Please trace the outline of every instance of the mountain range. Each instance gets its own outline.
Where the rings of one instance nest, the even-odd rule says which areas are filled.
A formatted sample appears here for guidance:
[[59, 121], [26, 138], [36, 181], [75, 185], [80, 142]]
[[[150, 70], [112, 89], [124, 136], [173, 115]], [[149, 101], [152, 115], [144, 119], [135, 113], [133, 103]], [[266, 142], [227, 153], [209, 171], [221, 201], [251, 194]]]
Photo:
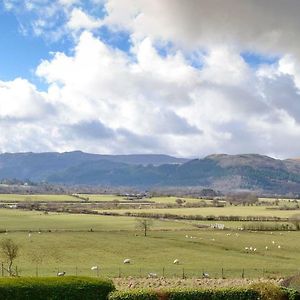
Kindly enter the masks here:
[[6, 153], [0, 154], [0, 179], [9, 179], [30, 180], [36, 182], [47, 182], [55, 184], [78, 185], [121, 186], [148, 188], [149, 187], [178, 187], [193, 186], [216, 189], [222, 191], [235, 191], [246, 190], [277, 194], [300, 194], [300, 159], [281, 160], [258, 154], [247, 154], [235, 155], [219, 154], [211, 155], [201, 159], [194, 159], [178, 158], [166, 155], [107, 155], [91, 154], [78, 151], [61, 153], [54, 152], [40, 153]]

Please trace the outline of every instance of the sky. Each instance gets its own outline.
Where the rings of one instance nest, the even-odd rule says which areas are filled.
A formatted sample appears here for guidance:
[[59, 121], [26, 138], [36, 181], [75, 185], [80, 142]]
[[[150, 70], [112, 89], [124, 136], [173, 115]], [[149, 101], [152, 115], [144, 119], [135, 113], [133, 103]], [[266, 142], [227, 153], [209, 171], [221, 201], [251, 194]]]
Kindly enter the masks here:
[[81, 150], [87, 152], [107, 154], [161, 153], [184, 157], [202, 157], [215, 153], [257, 153], [280, 158], [300, 157], [300, 151], [300, 0], [187, 0], [0, 0], [0, 152], [33, 152]]

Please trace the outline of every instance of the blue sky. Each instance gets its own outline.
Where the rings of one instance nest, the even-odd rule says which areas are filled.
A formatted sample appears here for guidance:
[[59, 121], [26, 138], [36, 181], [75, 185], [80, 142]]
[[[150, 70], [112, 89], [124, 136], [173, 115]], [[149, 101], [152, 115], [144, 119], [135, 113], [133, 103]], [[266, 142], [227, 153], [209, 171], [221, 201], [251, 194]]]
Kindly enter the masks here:
[[0, 17], [0, 62], [1, 68], [0, 72], [2, 80], [11, 80], [19, 76], [27, 78], [32, 76], [32, 72], [40, 62], [42, 58], [48, 58], [49, 56], [50, 45], [48, 45], [40, 38], [32, 36], [24, 36], [20, 31], [20, 25], [16, 16], [12, 13], [1, 10]]
[[[294, 12], [300, 11], [300, 4], [293, 0], [283, 6], [279, 0], [264, 0], [259, 3], [249, 2], [245, 10], [245, 3], [234, 0], [229, 0], [226, 7], [213, 5], [214, 0], [210, 2], [194, 0], [184, 6], [180, 0], [169, 1], [101, 0], [3, 0], [0, 9], [0, 129], [4, 133], [0, 138], [0, 152], [37, 151], [60, 151], [81, 150], [100, 153], [164, 153], [182, 156], [203, 156], [213, 153], [259, 153], [282, 157], [298, 156], [300, 129], [298, 122], [299, 90], [300, 82], [298, 32], [300, 23]], [[289, 140], [297, 141], [290, 150], [285, 147]]]

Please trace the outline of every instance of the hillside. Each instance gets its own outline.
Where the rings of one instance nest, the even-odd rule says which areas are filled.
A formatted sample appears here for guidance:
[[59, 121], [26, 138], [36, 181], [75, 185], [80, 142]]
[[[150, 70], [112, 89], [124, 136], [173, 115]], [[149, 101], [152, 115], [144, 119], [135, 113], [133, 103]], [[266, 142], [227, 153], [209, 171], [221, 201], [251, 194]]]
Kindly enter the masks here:
[[28, 179], [35, 181], [39, 181], [46, 180], [49, 176], [81, 164], [85, 164], [99, 160], [120, 163], [126, 163], [130, 165], [155, 165], [181, 163], [186, 162], [188, 159], [178, 158], [166, 155], [107, 155], [91, 154], [78, 151], [72, 151], [74, 152], [56, 153], [58, 152], [36, 153], [8, 153], [0, 154], [0, 179], [7, 178], [15, 178], [23, 180]]
[[285, 194], [289, 193], [300, 194], [300, 161], [291, 159], [285, 160], [279, 160], [266, 156], [255, 154], [231, 155], [221, 154], [211, 155], [201, 159], [190, 160], [161, 155], [125, 155], [121, 156], [89, 154], [77, 151], [66, 153], [44, 153], [36, 154], [32, 153], [4, 154], [0, 155], [0, 179], [7, 178], [29, 179], [33, 181], [45, 181], [58, 184], [113, 186], [150, 187], [179, 186], [192, 186], [212, 188], [222, 191], [250, 190], [270, 193]]

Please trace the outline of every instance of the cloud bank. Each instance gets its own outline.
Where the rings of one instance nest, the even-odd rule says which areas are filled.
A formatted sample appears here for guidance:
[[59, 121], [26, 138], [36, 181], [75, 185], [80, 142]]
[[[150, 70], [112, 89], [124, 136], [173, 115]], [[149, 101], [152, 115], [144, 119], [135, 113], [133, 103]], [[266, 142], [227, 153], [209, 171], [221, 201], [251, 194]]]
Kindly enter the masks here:
[[[30, 26], [37, 35], [47, 35], [51, 31], [58, 39], [67, 36], [73, 40], [74, 47], [70, 51], [56, 52], [50, 59], [42, 61], [35, 69], [36, 76], [47, 84], [47, 90], [40, 91], [26, 79], [18, 78], [10, 82], [0, 81], [0, 151], [67, 151], [76, 149], [100, 153], [165, 153], [182, 156], [199, 157], [213, 153], [259, 153], [282, 157], [299, 156], [300, 136], [300, 42], [297, 38], [300, 25], [298, 14], [300, 7], [299, 1], [290, 0], [284, 3], [278, 0], [248, 1], [233, 0], [191, 1], [168, 0], [164, 1], [128, 0], [120, 1], [114, 0], [102, 1], [90, 0], [91, 6], [84, 6], [83, 1], [53, 1], [50, 9], [37, 0], [25, 2], [30, 6], [24, 9], [32, 14]], [[121, 48], [113, 41], [122, 35], [127, 36], [129, 49]], [[57, 26], [54, 12], [60, 8], [64, 15], [62, 26]], [[7, 10], [18, 13], [13, 1], [5, 0]], [[105, 39], [100, 33], [104, 29], [110, 33], [111, 40]], [[44, 16], [44, 25], [40, 22], [43, 9], [48, 12]], [[244, 53], [249, 53], [253, 61], [246, 59]], [[259, 64], [253, 62], [261, 57]]]

